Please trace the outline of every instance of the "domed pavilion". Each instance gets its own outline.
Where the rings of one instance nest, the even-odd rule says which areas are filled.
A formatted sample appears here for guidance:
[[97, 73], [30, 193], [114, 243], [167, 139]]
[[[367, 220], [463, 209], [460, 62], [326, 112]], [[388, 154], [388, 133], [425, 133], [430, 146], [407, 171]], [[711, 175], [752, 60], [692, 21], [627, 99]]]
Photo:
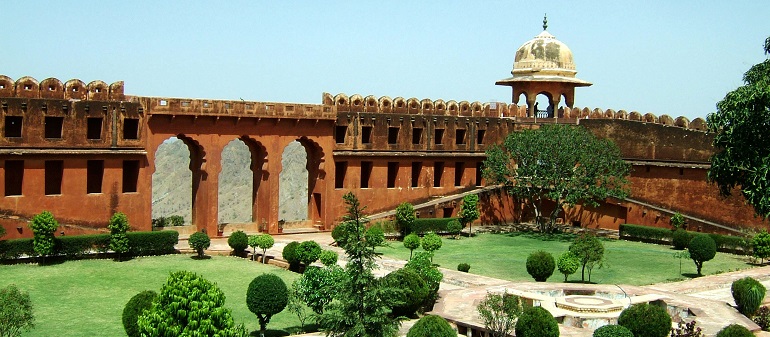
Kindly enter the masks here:
[[[520, 95], [524, 93], [526, 101], [528, 117], [553, 117], [563, 96], [567, 107], [573, 107], [575, 87], [591, 86], [592, 83], [576, 78], [576, 69], [571, 50], [547, 31], [547, 18], [543, 19], [543, 32], [519, 47], [516, 53], [511, 77], [498, 81], [494, 84], [512, 87], [513, 103], [518, 104]], [[544, 94], [549, 99], [549, 107], [545, 110], [535, 111], [536, 97], [540, 94]]]

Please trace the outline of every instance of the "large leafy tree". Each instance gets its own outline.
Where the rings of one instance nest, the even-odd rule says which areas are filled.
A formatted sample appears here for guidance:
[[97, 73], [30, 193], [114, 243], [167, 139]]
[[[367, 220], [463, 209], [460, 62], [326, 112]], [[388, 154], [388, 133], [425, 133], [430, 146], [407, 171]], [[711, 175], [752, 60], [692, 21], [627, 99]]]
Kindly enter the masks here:
[[[502, 185], [508, 193], [525, 202], [534, 210], [536, 220], [542, 232], [551, 232], [554, 228], [555, 221], [564, 206], [573, 206], [579, 203], [591, 206], [598, 206], [599, 202], [609, 197], [622, 198], [627, 196], [627, 177], [631, 166], [622, 160], [619, 148], [610, 140], [598, 138], [582, 127], [567, 125], [544, 125], [538, 129], [510, 133], [501, 145], [494, 145], [487, 150], [487, 158], [484, 163], [484, 176], [491, 183]], [[543, 215], [543, 205], [549, 199], [557, 205], [549, 215]]]
[[393, 297], [395, 290], [382, 285], [372, 272], [375, 267], [375, 259], [381, 255], [374, 250], [385, 243], [384, 236], [381, 231], [367, 231], [365, 225], [368, 220], [364, 213], [365, 209], [354, 194], [350, 192], [343, 196], [347, 211], [347, 215], [343, 217], [343, 222], [338, 226], [344, 226], [341, 233], [344, 237], [342, 246], [348, 258], [345, 270], [347, 276], [332, 302], [324, 307], [324, 311], [317, 323], [326, 331], [328, 336], [337, 337], [385, 337], [396, 336], [400, 323], [399, 319], [390, 317], [391, 313], [389, 299]]
[[[722, 195], [730, 195], [734, 188], [740, 187], [742, 194], [758, 215], [765, 219], [770, 217], [770, 151], [768, 131], [770, 127], [770, 58], [751, 67], [744, 75], [744, 85], [728, 93], [717, 105], [717, 112], [709, 115], [707, 121], [709, 131], [715, 133], [713, 144], [717, 151], [711, 158], [711, 167], [708, 173], [709, 180], [717, 184]], [[770, 37], [765, 42], [764, 48], [766, 54], [770, 53]]]

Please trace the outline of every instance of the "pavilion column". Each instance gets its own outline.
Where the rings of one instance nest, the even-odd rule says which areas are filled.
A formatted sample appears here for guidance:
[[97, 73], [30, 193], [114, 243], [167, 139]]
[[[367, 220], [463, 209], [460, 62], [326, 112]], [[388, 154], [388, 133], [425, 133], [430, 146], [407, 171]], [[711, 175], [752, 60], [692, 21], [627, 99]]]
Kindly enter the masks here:
[[527, 117], [536, 117], [537, 111], [535, 111], [535, 107], [536, 99], [537, 99], [536, 95], [527, 95]]

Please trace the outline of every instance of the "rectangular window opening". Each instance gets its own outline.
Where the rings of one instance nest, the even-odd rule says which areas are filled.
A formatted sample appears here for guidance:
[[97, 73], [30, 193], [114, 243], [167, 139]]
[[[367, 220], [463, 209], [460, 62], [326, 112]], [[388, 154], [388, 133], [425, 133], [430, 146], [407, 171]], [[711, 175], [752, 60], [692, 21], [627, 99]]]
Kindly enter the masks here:
[[102, 129], [102, 118], [87, 118], [87, 139], [96, 140], [101, 139]]
[[22, 190], [24, 171], [24, 160], [6, 160], [5, 163], [5, 196], [17, 196], [22, 195]]
[[463, 162], [456, 162], [455, 165], [455, 177], [454, 186], [459, 187], [457, 186], [462, 186], [462, 181], [465, 167]]
[[6, 138], [17, 137], [22, 137], [22, 130], [23, 116], [5, 116], [4, 135]]
[[387, 171], [387, 188], [395, 188], [396, 186], [397, 179], [398, 175], [398, 169], [399, 167], [398, 162], [388, 162]]
[[44, 131], [45, 135], [45, 138], [54, 139], [58, 139], [62, 138], [63, 117], [52, 117], [48, 116], [50, 117], [45, 117], [44, 123], [45, 123]]
[[49, 161], [45, 161], [45, 195], [60, 195], [62, 190], [63, 166], [63, 160], [51, 160]]
[[419, 180], [422, 169], [422, 162], [412, 162], [411, 167], [412, 165], [411, 178], [411, 187], [419, 187]]
[[423, 129], [421, 128], [415, 128], [413, 129], [412, 140], [412, 144], [418, 145], [416, 144], [421, 144], [422, 140], [422, 133]]
[[466, 130], [464, 129], [457, 129], [455, 133], [456, 133], [455, 142], [456, 145], [460, 145], [465, 144], [466, 141], [465, 140]]
[[373, 166], [371, 161], [362, 161], [361, 164], [361, 179], [360, 184], [361, 188], [369, 188], [370, 186], [370, 180]]
[[130, 193], [137, 192], [137, 187], [139, 172], [139, 160], [124, 160], [123, 162], [122, 193]]
[[138, 139], [139, 131], [139, 119], [133, 118], [125, 118], [123, 122], [123, 140], [133, 140]]
[[484, 143], [484, 138], [486, 130], [477, 130], [477, 144], [480, 145]]
[[347, 130], [348, 125], [337, 125], [335, 129], [335, 140], [337, 144], [341, 144], [345, 143], [345, 141]]
[[399, 127], [389, 127], [388, 130], [388, 144], [397, 144], [398, 142]]
[[443, 141], [444, 129], [435, 129], [435, 133], [434, 142], [435, 145], [439, 145], [443, 144]]
[[348, 163], [346, 162], [335, 162], [335, 188], [338, 189], [344, 188], [344, 181], [347, 173]]
[[371, 143], [371, 139], [372, 127], [370, 126], [362, 126], [361, 133], [362, 144], [369, 144]]
[[102, 193], [102, 187], [104, 168], [104, 160], [87, 160], [87, 193], [89, 194]]
[[444, 162], [435, 162], [434, 165], [434, 173], [433, 186], [436, 187], [441, 187], [442, 178], [444, 169]]
[[475, 186], [482, 186], [483, 168], [483, 163], [481, 162], [477, 162], [476, 165], [475, 184]]
[[685, 169], [681, 168], [679, 170], [679, 175], [682, 176], [684, 175], [684, 170]]

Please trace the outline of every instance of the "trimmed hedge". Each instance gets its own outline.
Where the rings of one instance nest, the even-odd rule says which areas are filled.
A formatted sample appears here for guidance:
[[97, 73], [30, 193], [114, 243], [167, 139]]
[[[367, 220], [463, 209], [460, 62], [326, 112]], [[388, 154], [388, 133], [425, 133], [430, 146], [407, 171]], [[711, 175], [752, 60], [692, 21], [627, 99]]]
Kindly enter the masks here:
[[93, 235], [63, 236], [55, 238], [55, 254], [65, 255], [69, 258], [79, 257], [89, 253], [94, 250], [98, 252], [106, 252], [109, 248], [110, 238], [110, 234], [97, 234]]
[[174, 253], [176, 250], [174, 246], [178, 243], [179, 232], [171, 230], [165, 230], [163, 231], [135, 232], [128, 232], [127, 235], [129, 239], [130, 254], [134, 256], [160, 255]]
[[[663, 244], [667, 245], [672, 244], [673, 231], [671, 229], [629, 224], [620, 224], [620, 238], [624, 240]], [[750, 240], [741, 236], [724, 235], [711, 233], [709, 234], [716, 243], [718, 251], [739, 254], [750, 254]], [[699, 232], [686, 231], [686, 233], [692, 237]]]
[[[176, 252], [174, 247], [178, 242], [178, 231], [166, 230], [168, 231], [134, 232], [127, 232], [131, 255], [139, 256], [144, 255], [156, 255], [167, 254]], [[62, 236], [55, 238], [54, 255], [63, 255], [69, 258], [77, 258], [95, 251], [101, 253], [109, 251], [110, 234], [94, 234], [92, 235]], [[0, 241], [0, 260], [18, 259], [22, 256], [37, 256], [33, 248], [32, 239], [15, 239]]]
[[33, 245], [33, 239], [29, 238], [30, 239], [22, 239], [6, 240], [0, 241], [0, 259], [17, 259], [24, 255], [31, 256], [35, 256]]
[[428, 232], [441, 233], [448, 233], [448, 224], [454, 220], [458, 220], [458, 218], [417, 218], [409, 227], [404, 229], [405, 231], [405, 235], [412, 233], [416, 233], [422, 235]]

